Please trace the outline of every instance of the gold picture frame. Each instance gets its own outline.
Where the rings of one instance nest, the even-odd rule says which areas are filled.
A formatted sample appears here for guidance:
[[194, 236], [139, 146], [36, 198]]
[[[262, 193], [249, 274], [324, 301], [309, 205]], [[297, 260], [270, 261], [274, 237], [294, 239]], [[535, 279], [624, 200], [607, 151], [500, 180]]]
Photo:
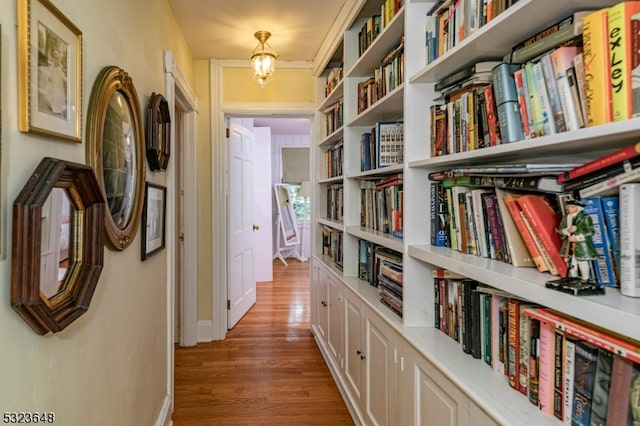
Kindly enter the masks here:
[[37, 132], [81, 143], [82, 121], [82, 32], [48, 0], [18, 0], [18, 80], [19, 102], [19, 130], [23, 132]]

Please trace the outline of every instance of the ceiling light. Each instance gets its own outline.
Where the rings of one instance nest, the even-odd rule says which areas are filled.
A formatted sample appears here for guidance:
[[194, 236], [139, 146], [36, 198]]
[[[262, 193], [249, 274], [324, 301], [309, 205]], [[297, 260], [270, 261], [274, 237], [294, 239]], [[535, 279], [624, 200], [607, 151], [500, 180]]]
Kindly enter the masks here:
[[273, 77], [275, 70], [275, 64], [277, 56], [276, 52], [272, 49], [270, 45], [266, 42], [271, 35], [271, 33], [267, 31], [259, 31], [254, 34], [256, 39], [258, 39], [259, 43], [251, 54], [251, 65], [253, 77], [260, 86], [264, 88]]

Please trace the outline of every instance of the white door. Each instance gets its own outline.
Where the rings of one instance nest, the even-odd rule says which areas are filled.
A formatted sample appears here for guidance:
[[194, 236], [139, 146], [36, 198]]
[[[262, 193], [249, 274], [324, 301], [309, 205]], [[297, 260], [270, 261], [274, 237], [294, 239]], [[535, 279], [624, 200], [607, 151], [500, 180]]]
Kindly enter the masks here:
[[228, 257], [228, 271], [227, 295], [228, 299], [227, 328], [231, 329], [256, 302], [256, 284], [254, 270], [254, 238], [253, 234], [255, 229], [253, 218], [253, 145], [254, 141], [253, 130], [243, 126], [241, 119], [231, 119], [229, 125], [229, 201], [228, 222], [229, 226], [228, 243], [229, 250]]
[[257, 282], [273, 282], [273, 258], [272, 253], [273, 247], [272, 224], [272, 202], [271, 169], [271, 127], [254, 127], [254, 219], [259, 228], [254, 234], [255, 272], [255, 278]]

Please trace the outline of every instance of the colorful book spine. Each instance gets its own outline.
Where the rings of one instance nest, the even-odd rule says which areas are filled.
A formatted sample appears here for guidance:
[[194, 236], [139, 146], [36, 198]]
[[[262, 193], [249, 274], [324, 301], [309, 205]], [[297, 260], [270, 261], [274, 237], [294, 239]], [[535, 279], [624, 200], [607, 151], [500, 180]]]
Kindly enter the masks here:
[[633, 38], [631, 17], [640, 12], [640, 3], [633, 1], [623, 1], [609, 8], [608, 15], [608, 23], [610, 66], [609, 74], [610, 78], [612, 105], [612, 115], [613, 121], [619, 121], [631, 118], [632, 114], [632, 92], [631, 88], [632, 70], [640, 64], [640, 52], [632, 51]]
[[536, 318], [532, 317], [530, 323], [531, 330], [530, 333], [530, 343], [529, 366], [528, 395], [528, 399], [533, 405], [538, 406], [539, 386], [539, 365], [540, 343], [539, 336], [540, 338], [540, 321]]
[[560, 330], [554, 328], [554, 364], [553, 387], [553, 412], [554, 416], [561, 420], [564, 420], [564, 384], [563, 380], [564, 372], [564, 346], [565, 334]]
[[565, 335], [564, 344], [564, 393], [563, 397], [564, 405], [563, 409], [564, 417], [564, 423], [571, 425], [571, 420], [573, 403], [574, 387], [575, 361], [575, 347], [577, 339], [569, 335]]
[[491, 331], [491, 364], [493, 371], [499, 374], [505, 374], [505, 364], [503, 359], [500, 355], [500, 348], [501, 346], [500, 341], [501, 335], [500, 328], [501, 324], [500, 319], [500, 313], [509, 300], [503, 296], [493, 294], [491, 297], [491, 320], [492, 324]]
[[640, 364], [636, 364], [629, 360], [618, 355], [613, 355], [611, 377], [606, 418], [608, 423], [612, 425], [627, 425], [630, 405], [630, 394], [633, 372], [634, 368], [640, 371]]
[[558, 176], [558, 181], [562, 183], [599, 171], [611, 166], [621, 163], [626, 160], [628, 160], [640, 155], [640, 141], [633, 144], [615, 151], [567, 171]]
[[499, 126], [497, 113], [494, 95], [493, 86], [492, 84], [486, 86], [482, 89], [484, 93], [485, 99], [485, 103], [487, 114], [488, 127], [489, 139], [489, 145], [494, 146], [499, 145], [501, 142], [500, 126]]
[[583, 212], [591, 217], [593, 226], [593, 235], [591, 235], [591, 239], [597, 254], [597, 258], [594, 262], [595, 278], [599, 285], [604, 286], [616, 286], [615, 269], [613, 259], [611, 255], [611, 246], [606, 228], [601, 199], [598, 197], [584, 198], [580, 200], [586, 204], [584, 208]]
[[580, 105], [575, 103], [567, 71], [573, 67], [573, 60], [578, 53], [581, 52], [581, 48], [574, 46], [564, 46], [553, 51], [549, 55], [557, 85], [559, 94], [559, 101], [562, 106], [563, 115], [565, 118], [566, 129], [570, 131], [579, 129], [580, 127], [577, 113], [581, 114]]
[[553, 415], [553, 388], [554, 366], [554, 348], [555, 336], [554, 329], [549, 322], [540, 321], [540, 353], [539, 355], [538, 406], [542, 412]]
[[532, 236], [527, 227], [521, 214], [521, 208], [517, 202], [518, 194], [508, 193], [504, 195], [503, 200], [518, 231], [528, 251], [530, 256], [539, 272], [547, 272], [549, 269]]
[[574, 398], [572, 416], [572, 425], [577, 426], [590, 426], [591, 412], [591, 407], [593, 395], [597, 357], [598, 357], [598, 348], [590, 343], [583, 341], [576, 342], [575, 364], [574, 385]]
[[586, 97], [585, 70], [584, 57], [584, 53], [582, 52], [575, 56], [573, 63], [575, 71], [576, 77], [576, 81], [578, 85], [579, 98], [582, 114], [582, 121], [585, 127], [588, 123], [587, 110]]
[[607, 123], [612, 121], [611, 93], [611, 85], [608, 77], [609, 67], [608, 9], [604, 8], [587, 15], [583, 19], [583, 38], [585, 73], [586, 97], [588, 127]]
[[525, 138], [528, 139], [535, 136], [535, 133], [531, 131], [533, 124], [530, 108], [530, 100], [528, 90], [526, 86], [526, 79], [524, 76], [525, 70], [521, 68], [515, 71], [514, 76], [518, 98], [518, 102], [520, 109], [523, 131]]
[[549, 93], [544, 75], [541, 62], [538, 61], [533, 64], [534, 75], [537, 93], [537, 98], [540, 102], [540, 106], [543, 116], [543, 127], [545, 136], [557, 133], [556, 124], [554, 118], [554, 114], [549, 96]]
[[[552, 114], [552, 120], [554, 124], [556, 132], [559, 133], [566, 131], [567, 129], [564, 116], [566, 113], [564, 112], [560, 101], [557, 78], [551, 60], [551, 52], [547, 52], [540, 57], [539, 62], [541, 66], [547, 91], [550, 106]], [[555, 52], [564, 47], [561, 47], [552, 51]]]
[[605, 219], [605, 228], [610, 242], [616, 280], [619, 284], [620, 280], [620, 234], [619, 211], [619, 196], [613, 196], [611, 197], [604, 197], [601, 199], [603, 208], [603, 212]]
[[610, 352], [599, 348], [597, 358], [592, 402], [591, 407], [591, 416], [590, 425], [603, 425], [610, 424], [607, 420], [607, 408], [609, 399], [610, 385], [612, 373], [613, 354]]
[[[531, 113], [533, 120], [533, 131], [537, 137], [543, 136], [545, 135], [544, 124], [545, 119], [540, 100], [539, 87], [538, 89], [535, 74], [534, 63], [529, 62], [524, 65], [525, 73], [529, 95], [530, 97]], [[548, 116], [546, 120], [550, 120]]]
[[500, 128], [501, 140], [504, 142], [512, 142], [525, 139], [520, 114], [516, 87], [515, 85], [514, 74], [518, 67], [518, 65], [503, 63], [492, 69], [493, 82], [493, 86], [498, 116], [498, 121]]
[[524, 314], [524, 310], [533, 306], [530, 304], [521, 304], [519, 308], [520, 340], [519, 360], [518, 371], [518, 389], [523, 395], [528, 396], [529, 388], [529, 375], [531, 346], [531, 319], [528, 315]]
[[617, 175], [606, 180], [599, 182], [587, 187], [579, 189], [578, 192], [581, 198], [587, 197], [611, 195], [617, 192], [622, 184], [640, 181], [640, 168], [635, 168]]
[[619, 198], [620, 218], [620, 288], [621, 294], [631, 297], [640, 297], [640, 216], [636, 210], [640, 204], [640, 183], [626, 184], [620, 186]]
[[509, 385], [514, 389], [519, 390], [519, 373], [520, 351], [520, 305], [524, 303], [523, 301], [513, 298], [508, 299], [508, 354], [507, 352]]

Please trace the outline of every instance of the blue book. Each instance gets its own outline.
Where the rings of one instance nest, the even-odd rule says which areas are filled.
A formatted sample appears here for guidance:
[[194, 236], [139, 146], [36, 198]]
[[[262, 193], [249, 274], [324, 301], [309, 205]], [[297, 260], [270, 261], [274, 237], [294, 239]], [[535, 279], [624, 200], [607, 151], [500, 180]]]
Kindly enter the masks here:
[[620, 274], [620, 235], [619, 212], [619, 200], [618, 196], [602, 197], [602, 207], [605, 220], [605, 224], [610, 244], [614, 266], [616, 281], [619, 282]]
[[518, 65], [503, 63], [492, 69], [493, 88], [502, 142], [512, 142], [519, 141], [524, 139], [524, 135], [516, 85], [514, 77], [514, 73], [518, 69]]
[[611, 254], [609, 239], [606, 229], [605, 218], [603, 212], [602, 203], [600, 197], [583, 198], [581, 201], [587, 205], [584, 208], [583, 212], [591, 217], [593, 223], [594, 233], [591, 239], [595, 247], [598, 257], [594, 262], [595, 278], [598, 284], [602, 286], [615, 286], [616, 284], [614, 263]]
[[575, 349], [574, 392], [574, 400], [573, 404], [571, 426], [590, 426], [591, 411], [591, 407], [593, 396], [598, 350], [596, 346], [584, 341], [577, 341]]

